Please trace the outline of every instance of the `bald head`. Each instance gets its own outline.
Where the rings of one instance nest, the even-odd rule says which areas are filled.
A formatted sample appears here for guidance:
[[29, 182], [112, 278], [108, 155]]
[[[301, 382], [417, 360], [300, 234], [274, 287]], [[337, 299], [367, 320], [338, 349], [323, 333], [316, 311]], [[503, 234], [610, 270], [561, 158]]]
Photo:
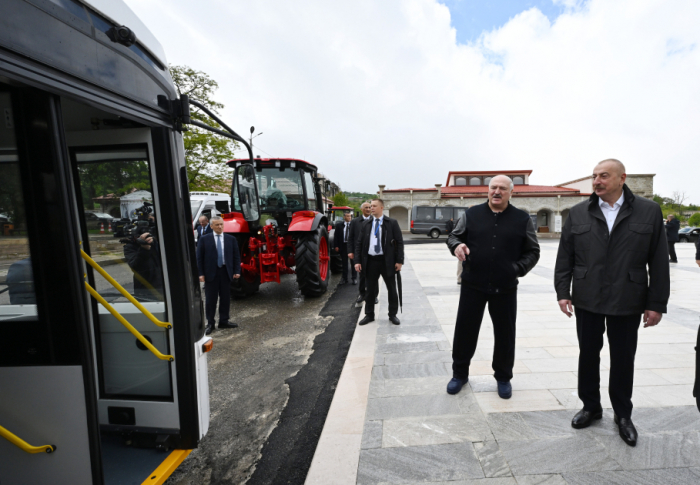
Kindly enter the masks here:
[[488, 184], [490, 185], [494, 183], [502, 184], [504, 183], [508, 185], [511, 191], [513, 190], [514, 186], [513, 182], [511, 178], [505, 175], [498, 175], [494, 177], [493, 177], [490, 183]]

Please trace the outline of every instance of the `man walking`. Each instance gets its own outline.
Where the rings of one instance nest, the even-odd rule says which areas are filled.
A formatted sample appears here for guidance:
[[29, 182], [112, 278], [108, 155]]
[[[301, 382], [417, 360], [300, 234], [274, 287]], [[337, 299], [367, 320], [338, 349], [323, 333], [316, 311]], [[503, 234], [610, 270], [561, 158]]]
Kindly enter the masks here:
[[677, 256], [675, 250], [675, 243], [679, 241], [679, 236], [678, 232], [680, 228], [680, 221], [676, 219], [674, 215], [670, 214], [667, 219], [665, 226], [670, 260], [671, 263], [677, 263]]
[[197, 240], [197, 244], [202, 236], [213, 232], [211, 227], [209, 224], [209, 220], [206, 215], [202, 215], [199, 219], [199, 224], [196, 228]]
[[[361, 234], [361, 229], [363, 222], [370, 220], [371, 216], [370, 202], [366, 202], [361, 205], [361, 215], [353, 219], [350, 225], [350, 230], [348, 242], [348, 256], [354, 269], [356, 261], [354, 261], [355, 254], [359, 253], [359, 238]], [[364, 272], [359, 272], [359, 294], [356, 302], [356, 306], [360, 306], [365, 299], [366, 291], [366, 280]], [[358, 256], [358, 263], [359, 261], [359, 254]]]
[[446, 232], [448, 235], [453, 231], [454, 227], [454, 219], [452, 218], [446, 222]]
[[512, 380], [515, 350], [518, 278], [526, 275], [538, 263], [540, 250], [532, 220], [527, 212], [516, 208], [509, 203], [513, 190], [513, 181], [505, 175], [497, 175], [489, 183], [488, 202], [469, 208], [459, 220], [456, 227], [448, 238], [447, 245], [454, 256], [464, 262], [460, 298], [453, 345], [453, 377], [446, 387], [449, 394], [457, 394], [468, 381], [470, 364], [476, 349], [481, 324], [486, 304], [493, 323], [494, 337], [493, 368], [499, 396], [508, 400], [512, 395]]
[[602, 418], [600, 387], [600, 353], [606, 328], [610, 350], [610, 369], [609, 392], [620, 437], [630, 446], [636, 446], [637, 432], [631, 420], [634, 365], [639, 325], [643, 314], [644, 327], [657, 325], [666, 311], [670, 290], [669, 262], [660, 206], [654, 202], [634, 195], [625, 183], [626, 173], [624, 165], [619, 160], [609, 159], [599, 163], [593, 170], [593, 193], [588, 201], [578, 203], [571, 210], [563, 229], [556, 262], [554, 283], [560, 310], [569, 317], [575, 312], [580, 354], [578, 366], [578, 393], [584, 408], [573, 417], [572, 427], [578, 429], [590, 426], [593, 421]]
[[400, 321], [397, 317], [399, 303], [395, 275], [401, 270], [404, 260], [404, 245], [401, 230], [396, 220], [383, 215], [384, 204], [381, 199], [374, 199], [371, 203], [372, 219], [363, 223], [357, 247], [360, 261], [356, 261], [355, 268], [360, 273], [365, 273], [367, 287], [365, 305], [365, 316], [358, 325], [365, 325], [375, 320], [374, 308], [379, 289], [379, 276], [383, 278], [388, 291], [389, 309], [388, 313], [390, 322], [396, 325], [400, 325]]
[[223, 233], [224, 222], [221, 217], [216, 216], [211, 219], [211, 226], [213, 233], [202, 235], [197, 247], [197, 260], [200, 278], [200, 282], [206, 282], [205, 291], [206, 303], [205, 310], [207, 321], [206, 335], [210, 334], [214, 329], [217, 300], [219, 300], [219, 329], [238, 328], [237, 323], [229, 322], [230, 300], [230, 290], [231, 280], [240, 278], [241, 270], [241, 265], [239, 249], [235, 237]]
[[[336, 252], [340, 253], [343, 266], [341, 282], [338, 284], [346, 284], [348, 281], [348, 271], [349, 261], [348, 250], [350, 237], [350, 227], [352, 219], [352, 212], [344, 212], [344, 221], [338, 221], [335, 225], [334, 239]], [[351, 269], [352, 283], [357, 284], [357, 272], [352, 264]]]

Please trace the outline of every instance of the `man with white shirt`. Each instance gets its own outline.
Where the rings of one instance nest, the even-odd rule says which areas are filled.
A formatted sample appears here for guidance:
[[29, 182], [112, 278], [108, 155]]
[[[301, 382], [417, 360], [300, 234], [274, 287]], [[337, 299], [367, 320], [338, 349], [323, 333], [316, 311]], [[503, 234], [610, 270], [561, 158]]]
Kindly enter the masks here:
[[563, 229], [556, 262], [554, 283], [561, 311], [569, 317], [575, 312], [580, 353], [578, 368], [578, 393], [584, 408], [573, 417], [572, 427], [578, 429], [587, 427], [602, 417], [600, 390], [600, 354], [606, 329], [610, 350], [610, 371], [609, 392], [620, 436], [630, 446], [636, 446], [638, 434], [631, 420], [634, 367], [638, 329], [643, 316], [644, 327], [657, 325], [666, 311], [670, 290], [670, 281], [667, 245], [661, 209], [657, 203], [634, 195], [625, 184], [626, 175], [624, 166], [619, 160], [609, 159], [598, 163], [593, 172], [593, 193], [588, 201], [581, 202], [572, 208]]
[[223, 233], [224, 223], [222, 217], [214, 216], [210, 223], [213, 233], [206, 234], [201, 237], [197, 246], [197, 259], [200, 282], [206, 282], [205, 291], [205, 310], [207, 322], [206, 333], [207, 335], [214, 331], [216, 308], [219, 299], [219, 329], [238, 328], [237, 323], [229, 322], [230, 298], [230, 292], [231, 280], [240, 278], [241, 270], [241, 262], [239, 250], [235, 237]]
[[[346, 284], [348, 281], [349, 252], [348, 250], [350, 246], [350, 227], [352, 219], [352, 213], [348, 211], [344, 213], [344, 219], [335, 224], [335, 234], [334, 239], [335, 251], [341, 255], [342, 265], [342, 277], [339, 284]], [[352, 282], [356, 285], [357, 277], [357, 273], [354, 268], [354, 264], [351, 264], [351, 270]]]
[[[349, 239], [348, 244], [348, 256], [354, 268], [355, 263], [354, 258], [357, 251], [359, 254], [359, 240], [363, 223], [370, 220], [371, 216], [371, 207], [370, 202], [364, 202], [361, 206], [361, 215], [353, 219], [350, 225]], [[361, 307], [362, 303], [365, 299], [366, 291], [366, 281], [365, 274], [361, 272], [359, 274], [359, 294], [356, 302], [356, 307]], [[354, 280], [352, 284], [356, 284]]]

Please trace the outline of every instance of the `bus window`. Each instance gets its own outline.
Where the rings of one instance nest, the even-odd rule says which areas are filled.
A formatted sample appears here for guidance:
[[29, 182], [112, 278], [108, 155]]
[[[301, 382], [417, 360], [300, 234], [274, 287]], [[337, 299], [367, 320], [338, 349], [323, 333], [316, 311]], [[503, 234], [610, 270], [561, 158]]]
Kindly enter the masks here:
[[455, 223], [465, 214], [466, 210], [467, 209], [461, 208], [458, 208], [454, 209], [455, 214], [454, 215], [454, 219]]
[[18, 330], [19, 325], [26, 326], [33, 322], [38, 323], [36, 300], [25, 209], [14, 128], [11, 119], [11, 106], [9, 93], [0, 93], [0, 113], [7, 113], [9, 122], [0, 123], [0, 322], [3, 338], [14, 343], [0, 354], [0, 365], [23, 365], [42, 362], [42, 356], [48, 356], [47, 343], [41, 330], [30, 333], [32, 341], [28, 342], [12, 337]]
[[417, 212], [416, 221], [430, 221], [434, 220], [435, 216], [435, 208], [431, 207], [417, 207]]

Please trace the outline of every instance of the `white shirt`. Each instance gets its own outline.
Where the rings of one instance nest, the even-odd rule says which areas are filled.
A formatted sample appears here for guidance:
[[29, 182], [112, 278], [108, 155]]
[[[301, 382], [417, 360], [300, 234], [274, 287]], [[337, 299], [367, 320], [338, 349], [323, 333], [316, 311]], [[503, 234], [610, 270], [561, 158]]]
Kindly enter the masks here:
[[346, 221], [344, 224], [344, 242], [347, 242], [348, 232], [349, 234], [349, 227], [350, 223]]
[[[223, 264], [224, 267], [225, 265], [225, 250], [224, 252], [225, 240], [224, 234], [223, 232], [219, 235], [214, 232], [213, 235], [215, 239], [215, 247], [220, 248]], [[221, 240], [217, 241], [217, 238]], [[218, 259], [218, 254], [217, 257]]]
[[611, 234], [615, 220], [619, 213], [621, 207], [624, 202], [624, 191], [618, 200], [616, 201], [612, 207], [606, 202], [599, 198], [599, 204], [604, 216], [606, 219], [609, 231]]
[[[370, 230], [371, 231], [370, 236], [369, 255], [376, 256], [383, 255], [383, 250], [381, 246], [383, 216], [378, 219], [379, 221], [379, 226], [376, 237], [375, 234], [375, 229], [376, 221], [372, 217]], [[375, 246], [377, 243], [378, 240], [380, 249], [379, 252], [375, 252]]]

